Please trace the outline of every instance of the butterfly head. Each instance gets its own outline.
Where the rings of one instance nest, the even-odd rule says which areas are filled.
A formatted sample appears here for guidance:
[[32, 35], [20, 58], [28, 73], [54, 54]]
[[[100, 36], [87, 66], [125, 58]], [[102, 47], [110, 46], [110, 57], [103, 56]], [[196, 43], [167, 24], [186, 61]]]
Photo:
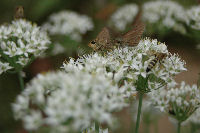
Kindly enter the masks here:
[[99, 49], [98, 44], [96, 39], [94, 40], [92, 40], [88, 45], [89, 47], [96, 51]]

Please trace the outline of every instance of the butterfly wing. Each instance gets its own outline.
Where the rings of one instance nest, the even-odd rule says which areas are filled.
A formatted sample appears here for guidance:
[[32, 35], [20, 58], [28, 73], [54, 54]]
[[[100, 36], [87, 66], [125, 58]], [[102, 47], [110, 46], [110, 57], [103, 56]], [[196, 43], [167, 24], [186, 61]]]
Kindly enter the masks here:
[[130, 46], [136, 46], [139, 42], [141, 38], [141, 36], [142, 36], [145, 29], [145, 24], [141, 22], [137, 22], [139, 23], [135, 24], [134, 28], [126, 33], [122, 36], [123, 42]]
[[96, 39], [97, 43], [98, 43], [99, 47], [110, 48], [111, 46], [111, 37], [109, 29], [106, 27], [104, 27], [100, 33], [98, 35]]
[[97, 36], [96, 40], [100, 41], [98, 42], [101, 43], [106, 43], [110, 41], [110, 36], [109, 29], [106, 27], [105, 26]]

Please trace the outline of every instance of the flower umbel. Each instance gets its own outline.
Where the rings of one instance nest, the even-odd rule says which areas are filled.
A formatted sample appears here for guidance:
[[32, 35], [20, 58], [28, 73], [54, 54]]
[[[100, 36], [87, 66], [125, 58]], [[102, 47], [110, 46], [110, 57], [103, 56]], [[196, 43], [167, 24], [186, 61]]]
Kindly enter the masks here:
[[48, 73], [44, 75], [39, 75], [30, 82], [22, 93], [22, 94], [18, 96], [15, 104], [13, 104], [13, 110], [16, 118], [20, 119], [24, 122], [26, 130], [35, 130], [41, 128], [45, 125], [49, 126], [50, 130], [53, 132], [79, 132], [87, 128], [94, 122], [103, 123], [107, 123], [108, 125], [112, 125], [114, 119], [113, 118], [111, 112], [119, 110], [125, 106], [123, 97], [117, 88], [117, 86], [112, 84], [112, 81], [107, 78], [103, 75], [98, 74], [90, 74], [86, 72], [81, 71], [72, 73], [56, 72]]
[[26, 20], [20, 19], [18, 20], [12, 21], [12, 23], [7, 25], [2, 25], [0, 28], [0, 43], [1, 41], [0, 48], [0, 61], [2, 64], [1, 68], [0, 73], [9, 69], [10, 69], [14, 68], [16, 72], [20, 70], [30, 62], [34, 57], [38, 57], [39, 56], [47, 49], [50, 42], [50, 41], [46, 33], [41, 31], [39, 27], [35, 24], [33, 24]]
[[110, 24], [114, 26], [117, 30], [121, 31], [125, 30], [127, 25], [133, 23], [134, 19], [138, 12], [138, 6], [135, 4], [128, 4], [126, 5], [125, 5], [118, 9], [111, 17]]
[[70, 36], [70, 38], [74, 40], [79, 41], [83, 38], [80, 36], [84, 34], [88, 31], [93, 29], [93, 24], [92, 19], [85, 15], [80, 15], [75, 12], [71, 11], [61, 11], [61, 12], [53, 14], [49, 17], [49, 21], [44, 24], [43, 27], [46, 30], [52, 35], [65, 35]]
[[181, 122], [183, 122], [189, 118], [200, 105], [200, 92], [199, 87], [198, 89], [196, 85], [188, 86], [190, 85], [185, 85], [185, 81], [180, 84], [180, 88], [174, 88], [162, 89], [155, 91], [154, 90], [151, 94], [150, 92], [152, 102], [156, 107], [160, 108], [160, 110], [167, 113], [178, 121]]

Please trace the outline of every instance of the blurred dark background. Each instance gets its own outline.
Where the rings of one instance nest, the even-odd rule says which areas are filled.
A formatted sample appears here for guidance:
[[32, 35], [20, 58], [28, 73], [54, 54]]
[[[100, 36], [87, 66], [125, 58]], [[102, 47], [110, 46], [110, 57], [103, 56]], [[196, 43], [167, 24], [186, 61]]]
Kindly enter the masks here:
[[[25, 12], [25, 16], [27, 19], [37, 23], [39, 25], [43, 24], [48, 18], [50, 14], [60, 11], [65, 9], [75, 11], [81, 14], [85, 14], [89, 16], [93, 19], [95, 25], [94, 30], [88, 33], [83, 41], [84, 45], [87, 45], [87, 42], [96, 36], [100, 29], [104, 26], [106, 21], [109, 17], [112, 12], [122, 5], [130, 3], [134, 3], [141, 4], [147, 0], [0, 0], [0, 24], [8, 23], [13, 20], [13, 14], [16, 6], [20, 5], [24, 6]], [[11, 109], [11, 105], [14, 101], [16, 96], [20, 93], [19, 83], [18, 82], [17, 75], [13, 74], [4, 73], [0, 75], [0, 133], [20, 133], [25, 132], [22, 127], [20, 122], [15, 121]], [[198, 78], [198, 74], [200, 69], [200, 60], [199, 56], [200, 54], [195, 45], [192, 39], [184, 39], [182, 35], [172, 34], [161, 39], [168, 45], [171, 52], [179, 53], [180, 56], [186, 61], [187, 65], [188, 71], [181, 74], [176, 77], [178, 82], [184, 80], [190, 84], [196, 83]], [[59, 55], [54, 57], [42, 59], [38, 59], [29, 66], [24, 69], [26, 73], [25, 82], [26, 83], [38, 73], [45, 71], [58, 69], [62, 64], [63, 61], [68, 58], [66, 55]], [[166, 133], [172, 132], [173, 127], [168, 121], [167, 123], [165, 117], [160, 120], [163, 124], [159, 127], [159, 132]], [[131, 127], [129, 115], [127, 115], [127, 109], [120, 114], [122, 118], [122, 123], [124, 123], [124, 132], [129, 131]], [[198, 0], [177, 0], [178, 2], [187, 7], [198, 4]], [[75, 53], [71, 56], [77, 56]], [[122, 132], [122, 128], [121, 130], [118, 132]]]

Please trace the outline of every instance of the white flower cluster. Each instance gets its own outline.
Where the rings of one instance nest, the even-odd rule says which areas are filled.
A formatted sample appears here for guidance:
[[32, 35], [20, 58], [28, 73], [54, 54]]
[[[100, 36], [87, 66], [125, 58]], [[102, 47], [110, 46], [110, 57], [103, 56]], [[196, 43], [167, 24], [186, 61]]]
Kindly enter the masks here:
[[190, 122], [194, 124], [200, 124], [200, 108], [199, 108], [188, 118], [187, 122]]
[[137, 5], [135, 4], [128, 4], [126, 5], [125, 5], [118, 9], [111, 17], [110, 24], [114, 26], [117, 30], [121, 31], [125, 30], [126, 26], [131, 23], [133, 23], [134, 19], [136, 16], [138, 12], [138, 10], [139, 10]]
[[[115, 83], [120, 84], [118, 83], [125, 79], [124, 86], [122, 86], [121, 91], [126, 94], [127, 97], [131, 96], [131, 94], [135, 93], [136, 88], [134, 87], [137, 82], [139, 77], [141, 76], [144, 78], [148, 79], [148, 85], [149, 90], [159, 88], [159, 85], [163, 84], [163, 82], [167, 83], [170, 85], [174, 84], [173, 76], [187, 69], [184, 66], [185, 62], [180, 59], [176, 54], [172, 55], [168, 52], [166, 45], [157, 41], [158, 40], [152, 40], [148, 38], [140, 41], [137, 47], [128, 47], [118, 48], [114, 50], [109, 52], [104, 56], [100, 54], [95, 53], [87, 56], [84, 56], [75, 61], [72, 58], [67, 64], [63, 64], [66, 71], [74, 71], [74, 69], [78, 70], [83, 69], [81, 70], [90, 72], [99, 73], [104, 73], [104, 75], [113, 79]], [[149, 73], [146, 72], [148, 66], [151, 61], [156, 58], [155, 55], [157, 53], [164, 53], [169, 56], [162, 59], [162, 61], [158, 61]]]
[[93, 127], [88, 128], [84, 131], [82, 133], [109, 133], [108, 131], [108, 127], [107, 129], [103, 129], [100, 127], [99, 126], [99, 131], [97, 132], [95, 129], [95, 123], [91, 126]]
[[187, 25], [196, 30], [200, 30], [200, 6], [195, 6], [191, 7], [191, 8], [187, 10], [186, 15], [187, 13]]
[[175, 2], [171, 1], [152, 1], [144, 3], [143, 8], [143, 20], [148, 23], [152, 24], [156, 24], [156, 25], [158, 28], [163, 27], [163, 28], [165, 27], [181, 33], [184, 34], [186, 33], [186, 30], [183, 24], [186, 22], [187, 18], [185, 14], [184, 8], [182, 6]]
[[65, 48], [62, 46], [63, 45], [58, 42], [55, 42], [54, 45], [54, 47], [52, 51], [52, 55], [57, 55], [65, 52]]
[[200, 44], [198, 44], [197, 47], [197, 49], [200, 49]]
[[102, 74], [91, 74], [87, 72], [80, 71], [76, 71], [72, 73], [60, 72], [54, 72], [48, 73], [44, 75], [39, 75], [30, 82], [22, 93], [22, 94], [18, 96], [16, 101], [13, 105], [13, 109], [16, 119], [21, 119], [24, 123], [25, 128], [28, 130], [37, 130], [45, 126], [49, 126], [51, 132], [63, 132], [68, 133], [75, 132], [79, 132], [91, 126], [94, 121], [100, 124], [105, 123], [112, 125], [114, 119], [111, 114], [113, 111], [117, 111], [126, 106], [125, 102], [123, 97], [119, 91], [117, 86], [113, 85], [112, 81], [107, 78]]
[[[127, 68], [124, 68], [121, 64], [120, 66], [120, 62], [116, 60], [112, 60], [111, 58], [105, 57], [100, 54], [96, 53], [95, 53], [88, 55], [84, 55], [76, 60], [72, 58], [71, 58], [69, 62], [64, 62], [63, 67], [64, 68], [66, 72], [73, 72], [84, 71], [93, 74], [102, 74], [104, 75], [111, 80], [113, 80], [116, 85], [120, 80], [124, 78], [124, 70]], [[136, 93], [135, 87], [130, 84], [129, 85], [126, 81], [125, 84], [119, 88], [120, 92], [125, 96], [123, 97], [130, 97], [131, 95]]]
[[43, 27], [46, 30], [52, 35], [66, 35], [70, 37], [72, 39], [78, 41], [79, 41], [83, 38], [81, 36], [87, 32], [88, 31], [93, 29], [93, 24], [92, 19], [85, 15], [80, 15], [75, 12], [71, 11], [61, 11], [61, 12], [53, 14], [49, 17], [49, 21], [44, 24]]
[[[123, 66], [126, 70], [125, 75], [126, 73], [126, 77], [130, 79], [132, 83], [137, 83], [138, 80], [141, 75], [144, 78], [148, 79], [148, 86], [149, 90], [159, 88], [160, 83], [164, 83], [162, 82], [168, 83], [168, 85], [174, 84], [173, 76], [187, 69], [185, 67], [185, 62], [180, 59], [176, 54], [173, 55], [168, 52], [167, 47], [164, 43], [161, 43], [156, 40], [152, 40], [148, 38], [145, 39], [141, 40], [138, 45], [139, 46], [133, 47], [127, 47], [116, 49], [108, 54], [108, 57], [113, 58], [113, 60], [118, 60]], [[153, 59], [154, 61], [156, 57], [157, 58], [157, 62], [150, 72], [146, 72], [147, 68], [152, 61]], [[160, 60], [155, 56], [159, 53], [164, 53], [168, 56]], [[156, 78], [157, 80], [154, 79]]]
[[193, 114], [193, 113], [200, 105], [200, 89], [195, 85], [191, 86], [187, 85], [186, 86], [184, 81], [180, 84], [180, 88], [176, 88], [160, 89], [149, 93], [150, 99], [151, 97], [152, 104], [159, 108], [162, 112], [167, 112], [177, 120], [182, 122], [184, 121]]
[[50, 41], [46, 33], [41, 31], [39, 27], [35, 24], [32, 24], [31, 22], [21, 19], [17, 20], [11, 22], [13, 23], [9, 24], [0, 26], [0, 65], [1, 63], [0, 70], [0, 74], [5, 71], [14, 67], [16, 70], [16, 68], [20, 68], [24, 66], [29, 62], [31, 58], [36, 57], [40, 55], [47, 49], [50, 42]]

